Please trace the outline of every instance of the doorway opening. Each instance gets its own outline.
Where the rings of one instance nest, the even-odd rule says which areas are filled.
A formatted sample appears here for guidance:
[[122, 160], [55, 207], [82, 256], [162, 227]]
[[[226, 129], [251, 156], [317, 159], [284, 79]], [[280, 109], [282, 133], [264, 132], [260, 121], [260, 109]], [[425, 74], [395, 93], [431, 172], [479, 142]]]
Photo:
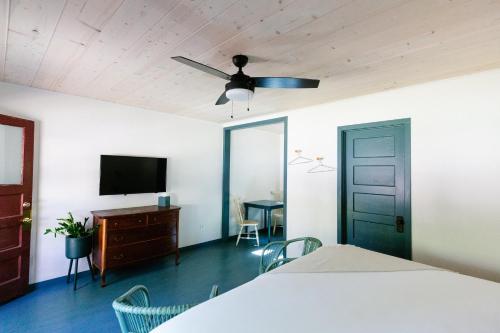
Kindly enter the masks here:
[[[224, 128], [223, 181], [222, 224], [222, 239], [234, 236], [238, 236], [242, 228], [244, 233], [250, 231], [250, 238], [255, 236], [254, 228], [241, 227], [241, 220], [256, 221], [260, 240], [259, 245], [264, 245], [271, 241], [286, 239], [287, 164], [287, 117], [273, 119], [234, 126]], [[255, 240], [247, 240], [248, 243]]]

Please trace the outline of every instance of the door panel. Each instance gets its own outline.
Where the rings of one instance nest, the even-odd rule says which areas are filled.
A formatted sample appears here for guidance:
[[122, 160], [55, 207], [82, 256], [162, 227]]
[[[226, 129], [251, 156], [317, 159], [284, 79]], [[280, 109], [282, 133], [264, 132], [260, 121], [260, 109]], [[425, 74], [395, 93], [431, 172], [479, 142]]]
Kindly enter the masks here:
[[409, 123], [397, 123], [385, 125], [375, 123], [357, 126], [346, 129], [340, 129], [341, 149], [342, 204], [341, 220], [342, 226], [341, 230], [343, 242], [380, 252], [404, 258], [411, 258], [411, 234], [409, 210], [410, 200], [406, 192], [409, 188], [409, 179], [404, 179], [409, 172], [409, 150], [407, 143], [409, 139]]
[[354, 197], [353, 200], [353, 213], [356, 212], [366, 213], [380, 215], [394, 216], [395, 210], [395, 196], [393, 195], [374, 194], [353, 192]]
[[395, 142], [393, 136], [382, 136], [380, 137], [376, 137], [358, 138], [353, 140], [353, 157], [358, 158], [383, 157], [395, 157]]
[[0, 230], [1, 234], [0, 239], [0, 251], [5, 250], [12, 248], [21, 247], [20, 240], [21, 242], [19, 223], [19, 217], [13, 217], [11, 218], [5, 218], [0, 220]]
[[[353, 220], [352, 227], [353, 227], [351, 241], [356, 243], [356, 245], [362, 244], [362, 247], [375, 251], [390, 254], [399, 253], [399, 242], [394, 241], [393, 237], [398, 237], [393, 233], [394, 228], [393, 225], [360, 220]], [[403, 239], [398, 241], [404, 241]]]
[[395, 166], [359, 165], [354, 167], [353, 181], [355, 185], [382, 186], [387, 186], [391, 187], [395, 186]]
[[23, 195], [20, 193], [14, 193], [16, 194], [0, 195], [0, 211], [3, 217], [4, 216], [14, 216], [21, 215], [22, 209], [22, 199]]
[[0, 115], [0, 303], [23, 294], [28, 290], [29, 276], [29, 262], [31, 223], [23, 223], [24, 218], [31, 218], [32, 182], [33, 150], [34, 125], [32, 121]]

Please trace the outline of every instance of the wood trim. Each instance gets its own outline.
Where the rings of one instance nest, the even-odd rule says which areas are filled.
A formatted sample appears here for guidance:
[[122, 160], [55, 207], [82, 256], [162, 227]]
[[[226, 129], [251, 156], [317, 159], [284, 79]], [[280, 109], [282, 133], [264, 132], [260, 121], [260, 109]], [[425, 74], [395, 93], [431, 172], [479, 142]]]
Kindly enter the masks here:
[[345, 223], [346, 223], [344, 214], [345, 210], [345, 200], [343, 200], [345, 193], [346, 186], [345, 183], [345, 148], [345, 127], [338, 127], [337, 132], [337, 244], [345, 244], [346, 240]]
[[224, 130], [235, 130], [247, 128], [251, 128], [268, 125], [287, 122], [288, 117], [286, 116], [284, 117], [280, 117], [274, 118], [258, 121], [230, 126], [224, 127]]
[[283, 236], [286, 240], [287, 234], [287, 228], [286, 224], [287, 218], [287, 186], [288, 136], [288, 117], [281, 117], [248, 123], [225, 127], [223, 130], [223, 171], [222, 194], [222, 232], [221, 230], [222, 239], [227, 239], [229, 236], [230, 202], [230, 161], [231, 133], [233, 130], [237, 130], [257, 127], [274, 124], [283, 123], [284, 127], [284, 140], [283, 189], [283, 221], [284, 225], [283, 232]]
[[106, 260], [107, 250], [107, 226], [108, 220], [103, 218], [101, 228], [102, 226], [102, 230], [101, 249], [101, 265], [100, 269], [101, 279], [101, 285], [105, 285], [105, 269], [107, 266]]
[[288, 183], [287, 179], [288, 175], [288, 123], [288, 117], [285, 117], [284, 122], [284, 147], [283, 152], [284, 150], [283, 163], [283, 218], [282, 216], [283, 222], [283, 237], [287, 240], [287, 189]]
[[229, 128], [223, 130], [223, 170], [222, 193], [222, 212], [221, 235], [222, 239], [227, 239], [229, 235], [230, 204], [230, 158], [231, 136], [231, 129]]

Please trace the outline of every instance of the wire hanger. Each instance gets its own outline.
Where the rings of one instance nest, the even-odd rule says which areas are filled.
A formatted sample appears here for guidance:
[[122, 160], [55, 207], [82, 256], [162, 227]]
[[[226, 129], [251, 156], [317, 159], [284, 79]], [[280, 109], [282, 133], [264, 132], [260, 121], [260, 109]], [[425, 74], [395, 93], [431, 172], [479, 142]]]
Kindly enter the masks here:
[[316, 157], [316, 161], [317, 160], [319, 164], [315, 167], [314, 167], [307, 171], [309, 173], [310, 173], [331, 172], [336, 170], [336, 168], [326, 165], [323, 164], [324, 157]]
[[312, 159], [301, 156], [302, 150], [297, 149], [297, 150], [293, 151], [297, 154], [297, 157], [290, 161], [288, 164], [289, 165], [303, 164], [313, 162], [313, 160]]

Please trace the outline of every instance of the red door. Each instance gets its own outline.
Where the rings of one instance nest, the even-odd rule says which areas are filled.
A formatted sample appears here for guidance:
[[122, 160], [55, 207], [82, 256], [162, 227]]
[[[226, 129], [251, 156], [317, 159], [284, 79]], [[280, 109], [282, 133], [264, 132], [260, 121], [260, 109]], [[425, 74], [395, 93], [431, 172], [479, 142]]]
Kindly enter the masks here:
[[33, 159], [34, 125], [32, 121], [6, 116], [0, 114], [0, 303], [27, 292], [29, 281], [29, 267], [30, 247]]

